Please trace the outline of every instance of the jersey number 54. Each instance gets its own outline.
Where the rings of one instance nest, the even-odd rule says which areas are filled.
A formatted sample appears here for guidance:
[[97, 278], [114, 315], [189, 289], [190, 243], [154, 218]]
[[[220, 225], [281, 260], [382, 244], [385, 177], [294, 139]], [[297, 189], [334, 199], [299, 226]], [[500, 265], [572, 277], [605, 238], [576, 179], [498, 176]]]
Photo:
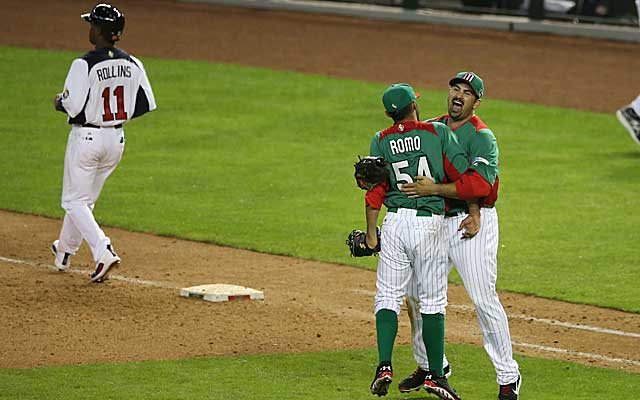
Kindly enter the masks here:
[[[397, 184], [398, 190], [402, 190], [401, 189], [402, 184], [406, 183], [410, 183], [414, 182], [412, 176], [409, 174], [401, 172], [401, 168], [402, 169], [409, 167], [409, 162], [406, 160], [391, 163], [394, 172]], [[426, 156], [421, 156], [419, 160], [417, 172], [417, 176], [424, 176], [429, 178], [435, 182], [431, 174], [428, 162]]]

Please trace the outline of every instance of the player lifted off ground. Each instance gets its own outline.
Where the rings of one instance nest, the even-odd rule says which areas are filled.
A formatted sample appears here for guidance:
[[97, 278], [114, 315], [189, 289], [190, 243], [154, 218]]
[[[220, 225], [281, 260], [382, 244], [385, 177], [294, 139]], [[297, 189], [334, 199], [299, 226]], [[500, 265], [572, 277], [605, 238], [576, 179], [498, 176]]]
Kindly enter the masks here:
[[[436, 184], [426, 177], [417, 177], [416, 182], [403, 185], [401, 191], [413, 199], [436, 195], [448, 198], [448, 208], [445, 219], [446, 243], [449, 258], [458, 271], [466, 289], [475, 306], [485, 348], [494, 366], [500, 387], [498, 400], [517, 400], [521, 381], [518, 364], [513, 358], [511, 341], [507, 317], [496, 292], [498, 235], [498, 217], [494, 206], [498, 196], [498, 149], [495, 137], [485, 123], [474, 113], [480, 105], [484, 89], [483, 79], [471, 72], [459, 72], [449, 83], [448, 114], [435, 119], [450, 127], [471, 161], [470, 169], [453, 183]], [[399, 384], [400, 391], [406, 392], [419, 389], [431, 362], [421, 341], [422, 329], [421, 315], [418, 311], [417, 289], [412, 286], [407, 297], [408, 312], [412, 319], [414, 354], [418, 367], [414, 373]], [[478, 198], [481, 206], [481, 226], [477, 236], [460, 240], [459, 225], [469, 215], [465, 201], [455, 200], [461, 198]]]
[[141, 61], [115, 46], [123, 32], [125, 21], [124, 15], [114, 6], [107, 4], [97, 4], [90, 13], [81, 15], [82, 19], [90, 23], [89, 38], [95, 49], [74, 60], [67, 75], [63, 92], [55, 97], [55, 110], [66, 113], [71, 129], [68, 139], [65, 157], [61, 206], [66, 211], [59, 238], [52, 245], [56, 268], [63, 271], [70, 266], [70, 256], [76, 253], [84, 239], [90, 247], [95, 263], [95, 269], [90, 277], [92, 282], [101, 282], [107, 279], [110, 270], [121, 261], [110, 241], [96, 221], [92, 212], [106, 180], [121, 160], [125, 144], [123, 124], [156, 108], [154, 96], [144, 68]]
[[447, 266], [443, 243], [444, 199], [434, 196], [411, 199], [400, 191], [401, 184], [413, 182], [413, 177], [418, 175], [427, 176], [438, 182], [456, 180], [468, 166], [468, 159], [447, 127], [442, 123], [420, 122], [416, 94], [410, 85], [396, 84], [386, 90], [382, 98], [386, 113], [395, 122], [392, 126], [375, 134], [371, 143], [370, 156], [384, 158], [388, 164], [390, 176], [388, 181], [369, 190], [366, 195], [367, 247], [374, 249], [377, 245], [377, 220], [383, 201], [388, 210], [382, 225], [381, 244], [377, 274], [375, 309], [379, 364], [370, 388], [372, 393], [380, 396], [386, 395], [393, 376], [392, 365], [392, 351], [398, 327], [398, 318], [409, 281], [415, 275], [420, 282], [418, 294], [424, 334], [423, 340], [428, 352], [430, 369], [423, 382], [424, 388], [443, 399], [458, 400], [458, 396], [450, 386], [443, 372], [443, 363], [447, 282]]

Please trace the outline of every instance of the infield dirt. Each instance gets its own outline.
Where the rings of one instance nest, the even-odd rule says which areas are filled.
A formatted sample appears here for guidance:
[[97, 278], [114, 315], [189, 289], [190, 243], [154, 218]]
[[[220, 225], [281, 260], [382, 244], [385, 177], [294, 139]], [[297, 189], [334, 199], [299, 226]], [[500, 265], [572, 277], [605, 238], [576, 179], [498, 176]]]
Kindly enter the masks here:
[[[101, 285], [90, 284], [87, 277], [0, 260], [0, 275], [5, 289], [0, 292], [0, 314], [6, 326], [0, 332], [0, 367], [19, 367], [244, 354], [295, 352], [376, 347], [372, 309], [375, 272], [343, 266], [270, 255], [188, 241], [106, 228], [124, 262], [116, 274], [180, 288], [206, 283], [232, 283], [265, 291], [266, 301], [241, 301], [215, 304], [178, 297], [176, 290], [113, 280]], [[147, 56], [181, 59], [196, 59], [314, 73], [379, 82], [410, 81], [416, 86], [441, 90], [453, 72], [469, 65], [485, 78], [489, 97], [611, 113], [634, 98], [640, 88], [640, 45], [634, 44], [429, 25], [392, 23], [347, 18], [157, 1], [118, 1], [127, 16], [127, 27], [122, 46], [143, 59]], [[629, 332], [640, 332], [640, 315], [510, 293], [500, 293], [510, 319], [516, 353], [640, 372], [638, 337], [564, 327], [539, 321], [545, 319]], [[83, 1], [55, 2], [37, 0], [26, 2], [3, 2], [5, 22], [0, 40], [1, 45], [82, 51], [89, 49], [87, 28], [78, 15], [93, 5]], [[0, 257], [52, 264], [48, 246], [59, 233], [60, 220], [0, 211]], [[447, 336], [448, 342], [482, 344], [471, 304], [462, 286], [450, 285]], [[85, 245], [73, 261], [76, 268], [91, 270], [90, 257]], [[406, 317], [401, 317], [399, 343], [409, 344], [409, 329]], [[528, 345], [570, 350], [566, 354], [546, 351]], [[608, 359], [632, 359], [635, 363], [616, 362]], [[579, 353], [594, 353], [605, 358], [587, 357]], [[103, 345], [93, 345], [99, 336]]]

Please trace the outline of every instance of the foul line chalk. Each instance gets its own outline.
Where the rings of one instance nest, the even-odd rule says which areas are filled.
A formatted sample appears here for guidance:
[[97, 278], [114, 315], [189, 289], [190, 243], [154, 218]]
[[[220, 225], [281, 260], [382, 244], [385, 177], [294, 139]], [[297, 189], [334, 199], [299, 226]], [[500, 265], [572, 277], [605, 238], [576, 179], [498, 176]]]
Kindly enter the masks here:
[[[177, 286], [165, 283], [126, 277], [114, 274], [110, 274], [109, 279], [128, 283], [138, 285], [175, 290], [180, 290], [180, 296], [194, 298], [212, 302], [221, 302], [245, 299], [250, 300], [264, 300], [264, 293], [253, 289], [240, 286], [220, 284], [208, 285], [203, 285], [186, 288], [181, 288]], [[1, 257], [0, 255], [0, 261], [16, 264], [50, 269], [58, 272], [54, 265], [32, 261]], [[80, 269], [68, 268], [63, 272], [86, 276], [89, 272]]]
[[[640, 338], [640, 333], [628, 332], [624, 331], [578, 324], [556, 320], [535, 317], [523, 314], [507, 314], [509, 319], [519, 319], [536, 322], [549, 325], [560, 326], [574, 329], [585, 330], [599, 333], [630, 337]], [[455, 304], [450, 304], [446, 307], [453, 309], [456, 309], [469, 312], [475, 312], [474, 306]], [[359, 294], [370, 296], [375, 296], [375, 292], [358, 289], [354, 291]]]
[[[640, 366], [640, 361], [609, 357], [601, 355], [539, 345], [519, 342], [511, 342], [515, 346], [524, 347], [541, 351], [557, 353], [588, 359], [595, 359], [609, 362], [629, 364], [633, 365]], [[533, 317], [521, 314], [517, 314], [513, 315], [509, 314], [508, 318], [522, 319], [529, 320], [545, 324], [562, 326], [574, 329], [579, 329], [592, 331], [600, 333], [633, 337], [640, 337], [640, 334], [596, 327], [585, 325], [568, 323], [560, 321]], [[475, 307], [466, 305], [455, 305], [449, 304], [448, 307], [461, 310], [467, 312], [475, 312]], [[357, 289], [353, 292], [368, 296], [375, 296], [375, 292]]]
[[[560, 326], [575, 329], [584, 330], [607, 334], [631, 337], [640, 338], [640, 334], [636, 333], [623, 331], [580, 324], [576, 324], [562, 321], [535, 317], [523, 314], [508, 314], [508, 319], [519, 319], [536, 322], [549, 325]], [[462, 305], [447, 305], [451, 308], [467, 311], [475, 311], [474, 306]]]
[[[640, 366], [640, 361], [608, 357], [596, 354], [551, 347], [520, 342], [513, 342], [514, 346], [524, 347], [541, 351], [557, 353], [583, 358], [592, 359], [596, 359], [609, 362], [622, 363]], [[542, 323], [568, 327], [568, 328], [588, 330], [596, 332], [617, 335], [635, 337], [640, 337], [640, 334], [608, 329], [593, 327], [586, 325], [568, 323], [560, 321], [538, 318], [520, 314], [509, 315], [509, 318], [516, 318], [536, 321]], [[167, 284], [159, 282], [130, 278], [111, 274], [110, 279], [117, 280], [134, 284], [171, 289], [178, 289], [177, 286]], [[31, 261], [8, 258], [0, 256], [0, 261], [15, 264], [52, 269], [57, 270], [54, 265]], [[449, 305], [449, 307], [460, 309], [466, 311], [474, 311], [474, 307], [465, 305]], [[87, 274], [87, 270], [81, 270], [70, 268], [65, 271], [66, 272], [83, 275]], [[375, 292], [357, 289], [353, 292], [369, 296], [374, 296]]]
[[[508, 314], [509, 319], [520, 319], [550, 325], [566, 327], [572, 329], [585, 330], [600, 333], [629, 337], [640, 338], [640, 333], [629, 332], [618, 330], [604, 328], [549, 319], [539, 318], [523, 314]], [[174, 285], [153, 281], [144, 280], [117, 275], [110, 274], [109, 279], [147, 286], [171, 289], [182, 289]], [[47, 268], [58, 271], [53, 265], [49, 264], [3, 257], [0, 255], [0, 261], [16, 264]], [[465, 311], [474, 312], [475, 308], [473, 306], [454, 304], [449, 304], [448, 307]], [[365, 290], [355, 289], [355, 293], [371, 297], [375, 296], [375, 292]], [[86, 275], [88, 271], [69, 268], [64, 272], [68, 272], [82, 275]]]
[[591, 353], [580, 352], [571, 350], [538, 345], [526, 343], [516, 342], [511, 343], [515, 346], [529, 348], [542, 351], [565, 354], [568, 355], [591, 359], [596, 359], [604, 361], [619, 363], [623, 363], [635, 365], [640, 367], [640, 361], [616, 358], [609, 357]]
[[[169, 289], [180, 289], [179, 287], [165, 283], [159, 282], [126, 277], [121, 275], [109, 274], [109, 280], [115, 280], [139, 285]], [[8, 258], [0, 256], [0, 261], [16, 264], [25, 265], [36, 267], [46, 268], [58, 271], [54, 265], [31, 261]], [[86, 276], [88, 276], [88, 270], [69, 268], [64, 271], [64, 273], [71, 273]]]

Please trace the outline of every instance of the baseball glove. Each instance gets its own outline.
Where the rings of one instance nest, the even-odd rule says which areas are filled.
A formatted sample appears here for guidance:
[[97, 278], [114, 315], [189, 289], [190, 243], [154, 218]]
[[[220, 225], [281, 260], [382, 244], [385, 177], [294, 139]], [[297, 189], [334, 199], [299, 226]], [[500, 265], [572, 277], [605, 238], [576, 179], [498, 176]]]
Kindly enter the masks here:
[[359, 161], [354, 164], [355, 170], [354, 176], [357, 184], [360, 188], [367, 191], [385, 181], [389, 178], [389, 171], [387, 168], [388, 163], [384, 158], [369, 156], [361, 159], [358, 155]]
[[350, 232], [347, 239], [345, 243], [349, 248], [352, 257], [362, 257], [375, 255], [380, 252], [381, 248], [381, 234], [380, 229], [381, 228], [377, 227], [377, 246], [373, 249], [369, 248], [366, 242], [366, 232], [359, 230], [354, 230]]

